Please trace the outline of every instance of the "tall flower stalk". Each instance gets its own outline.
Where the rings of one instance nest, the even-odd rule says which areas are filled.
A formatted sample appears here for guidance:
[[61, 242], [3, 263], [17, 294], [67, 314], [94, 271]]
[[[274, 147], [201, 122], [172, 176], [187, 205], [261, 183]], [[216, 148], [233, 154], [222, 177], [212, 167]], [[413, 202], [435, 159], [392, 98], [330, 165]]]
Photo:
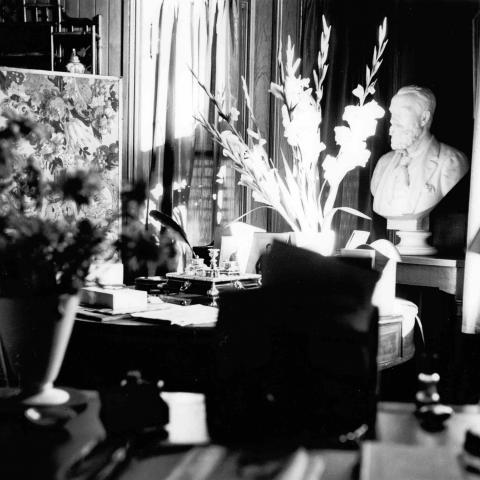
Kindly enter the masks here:
[[221, 127], [209, 121], [201, 114], [196, 118], [223, 149], [223, 154], [233, 161], [233, 168], [241, 174], [239, 184], [248, 187], [252, 192], [254, 200], [277, 211], [295, 232], [317, 232], [331, 228], [332, 219], [336, 211], [341, 210], [369, 219], [366, 215], [350, 207], [334, 207], [339, 187], [346, 174], [358, 166], [365, 167], [371, 153], [367, 148], [366, 140], [375, 134], [378, 119], [383, 117], [385, 112], [372, 97], [374, 93], [377, 76], [387, 42], [386, 35], [386, 18], [379, 27], [377, 43], [374, 49], [371, 65], [366, 67], [365, 85], [358, 85], [352, 92], [359, 104], [346, 106], [342, 119], [348, 124], [335, 127], [335, 139], [340, 148], [335, 156], [327, 154], [322, 164], [324, 182], [320, 185], [318, 165], [319, 156], [326, 147], [321, 140], [320, 128], [322, 120], [322, 108], [323, 88], [328, 68], [327, 61], [331, 28], [323, 17], [323, 27], [316, 68], [313, 74], [313, 89], [310, 85], [310, 79], [297, 75], [301, 60], [295, 57], [295, 51], [289, 36], [284, 61], [281, 45], [278, 56], [279, 83], [271, 82], [270, 91], [282, 104], [281, 111], [285, 137], [292, 151], [292, 160], [290, 164], [281, 150], [282, 174], [265, 151], [266, 142], [258, 127], [244, 77], [242, 84], [251, 127], [247, 130], [248, 139], [243, 138], [235, 126], [239, 111], [233, 108], [228, 112], [224, 111], [221, 101], [210, 92], [193, 73], [199, 84], [217, 110]]

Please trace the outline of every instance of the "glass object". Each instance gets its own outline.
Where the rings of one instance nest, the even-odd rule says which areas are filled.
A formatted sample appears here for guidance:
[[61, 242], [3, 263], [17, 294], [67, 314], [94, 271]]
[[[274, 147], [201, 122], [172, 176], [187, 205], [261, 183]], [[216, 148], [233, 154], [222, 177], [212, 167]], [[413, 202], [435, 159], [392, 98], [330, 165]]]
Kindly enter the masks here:
[[186, 268], [185, 271], [186, 274], [191, 275], [203, 276], [204, 275], [206, 266], [205, 266], [203, 258], [196, 257], [191, 259], [191, 261]]
[[73, 49], [72, 52], [69, 63], [66, 66], [66, 70], [70, 72], [71, 73], [80, 73], [80, 74], [85, 72], [85, 67], [80, 61], [75, 49]]

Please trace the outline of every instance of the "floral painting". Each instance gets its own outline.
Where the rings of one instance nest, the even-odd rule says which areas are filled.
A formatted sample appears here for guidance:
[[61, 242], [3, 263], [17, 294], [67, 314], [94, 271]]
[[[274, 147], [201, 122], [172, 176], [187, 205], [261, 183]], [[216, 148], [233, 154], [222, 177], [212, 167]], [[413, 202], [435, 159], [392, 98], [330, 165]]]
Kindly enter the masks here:
[[[52, 180], [66, 172], [82, 169], [94, 169], [100, 175], [101, 189], [91, 203], [78, 209], [74, 202], [63, 202], [54, 193], [49, 196], [42, 207], [44, 215], [49, 218], [71, 222], [81, 217], [87, 217], [103, 225], [111, 222], [119, 210], [120, 182], [121, 167], [120, 162], [120, 78], [89, 75], [76, 75], [65, 73], [6, 68], [0, 67], [0, 113], [9, 118], [27, 118], [39, 125], [43, 132], [42, 136], [31, 134], [17, 143], [13, 154], [15, 167], [20, 168], [33, 159], [40, 167], [47, 180]], [[118, 233], [117, 222], [113, 222], [114, 228]]]

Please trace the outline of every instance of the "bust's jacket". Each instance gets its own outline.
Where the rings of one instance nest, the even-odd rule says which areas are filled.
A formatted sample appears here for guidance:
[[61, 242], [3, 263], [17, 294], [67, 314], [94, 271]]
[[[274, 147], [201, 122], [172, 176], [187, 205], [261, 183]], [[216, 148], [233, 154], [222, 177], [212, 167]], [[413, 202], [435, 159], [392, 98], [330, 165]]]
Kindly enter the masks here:
[[404, 215], [410, 215], [421, 216], [422, 213], [430, 211], [467, 172], [469, 168], [468, 160], [463, 153], [452, 147], [440, 142], [433, 135], [425, 154], [413, 158], [408, 166], [408, 170], [410, 182], [408, 200], [402, 207], [404, 211], [393, 210], [389, 201], [398, 189], [397, 178], [397, 173], [402, 155], [402, 151], [391, 151], [381, 157], [376, 166], [371, 181], [371, 192], [374, 197], [373, 208], [375, 212], [384, 217], [398, 217]]

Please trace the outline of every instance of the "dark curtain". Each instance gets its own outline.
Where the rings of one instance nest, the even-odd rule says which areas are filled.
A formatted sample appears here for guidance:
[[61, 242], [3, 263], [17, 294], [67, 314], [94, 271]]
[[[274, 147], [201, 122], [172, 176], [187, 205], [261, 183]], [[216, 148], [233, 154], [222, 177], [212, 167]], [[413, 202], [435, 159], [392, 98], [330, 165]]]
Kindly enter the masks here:
[[[323, 14], [332, 26], [328, 71], [324, 97], [324, 117], [322, 125], [322, 137], [327, 145], [327, 151], [336, 151], [333, 127], [343, 124], [341, 119], [345, 105], [354, 103], [355, 99], [351, 93], [358, 83], [364, 84], [365, 65], [370, 64], [378, 26], [386, 15], [388, 22], [388, 43], [378, 79], [375, 100], [387, 110], [392, 95], [402, 86], [414, 84], [431, 88], [437, 96], [437, 110], [431, 130], [439, 140], [455, 147], [470, 157], [473, 125], [472, 68], [472, 19], [478, 9], [477, 1], [469, 0], [304, 0], [301, 48], [304, 75], [310, 75], [315, 65], [319, 46]], [[353, 170], [345, 177], [335, 205], [353, 207], [373, 217], [371, 222], [342, 213], [337, 218], [335, 228], [338, 233], [338, 246], [343, 246], [354, 228], [372, 230], [371, 240], [385, 236], [385, 220], [372, 212], [372, 199], [369, 188], [371, 174], [380, 156], [390, 150], [388, 131], [389, 112], [379, 123], [376, 136], [370, 139], [369, 144], [372, 154], [366, 167]], [[452, 192], [450, 206], [445, 208], [465, 210], [468, 202], [468, 182], [464, 181]]]

